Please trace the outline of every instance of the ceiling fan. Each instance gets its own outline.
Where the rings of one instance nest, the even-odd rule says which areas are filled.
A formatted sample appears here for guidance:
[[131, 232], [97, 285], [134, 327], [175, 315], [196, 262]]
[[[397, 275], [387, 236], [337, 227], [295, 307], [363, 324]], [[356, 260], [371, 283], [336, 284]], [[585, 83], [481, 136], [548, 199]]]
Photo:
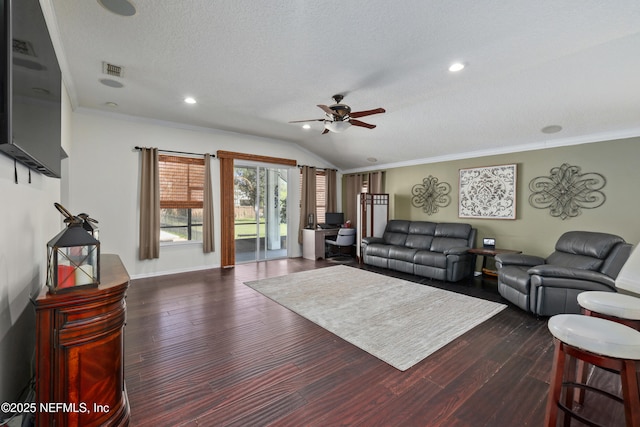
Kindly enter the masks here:
[[324, 105], [316, 105], [325, 112], [326, 117], [321, 119], [291, 121], [288, 123], [295, 123], [315, 121], [324, 122], [324, 130], [322, 134], [328, 133], [329, 131], [337, 133], [343, 132], [352, 125], [372, 129], [377, 126], [357, 120], [358, 118], [374, 114], [385, 113], [386, 109], [380, 108], [365, 111], [351, 112], [350, 106], [340, 103], [345, 95], [337, 94], [332, 97], [336, 104], [328, 106]]

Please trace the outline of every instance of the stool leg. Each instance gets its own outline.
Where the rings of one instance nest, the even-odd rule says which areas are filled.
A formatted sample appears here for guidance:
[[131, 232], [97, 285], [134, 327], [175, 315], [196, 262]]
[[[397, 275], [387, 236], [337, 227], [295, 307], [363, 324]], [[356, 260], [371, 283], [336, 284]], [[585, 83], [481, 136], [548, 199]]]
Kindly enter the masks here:
[[563, 350], [561, 341], [554, 337], [554, 356], [549, 389], [547, 404], [546, 408], [544, 425], [547, 427], [555, 427], [557, 423], [558, 405], [561, 393], [565, 361], [566, 356]]
[[[577, 364], [576, 377], [578, 382], [585, 384], [587, 383], [589, 369], [584, 361], [578, 359]], [[583, 389], [579, 388], [575, 390], [574, 401], [579, 404], [583, 404], [584, 402], [585, 393]]]
[[640, 400], [638, 384], [637, 369], [636, 362], [632, 360], [624, 360], [621, 371], [620, 371], [625, 412], [626, 425], [629, 427], [640, 426]]
[[[582, 378], [578, 376], [576, 369], [576, 358], [574, 357], [568, 356], [567, 371], [564, 377], [567, 382], [581, 383]], [[574, 394], [576, 390], [576, 386], [568, 385], [565, 391], [565, 405], [568, 409], [572, 410], [573, 408]], [[571, 423], [571, 418], [564, 412], [564, 426], [569, 427]], [[577, 388], [578, 391], [582, 390], [581, 388]]]

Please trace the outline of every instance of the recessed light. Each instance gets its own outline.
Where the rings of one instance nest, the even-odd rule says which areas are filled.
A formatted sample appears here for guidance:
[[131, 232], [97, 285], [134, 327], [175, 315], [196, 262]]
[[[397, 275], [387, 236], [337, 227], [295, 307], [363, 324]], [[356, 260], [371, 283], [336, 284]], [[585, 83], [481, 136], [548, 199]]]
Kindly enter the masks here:
[[98, 3], [102, 6], [107, 10], [115, 14], [122, 16], [131, 16], [135, 15], [136, 11], [135, 7], [127, 0], [98, 0]]
[[312, 127], [308, 124], [305, 124], [301, 127], [304, 129], [309, 129]]
[[449, 71], [453, 72], [457, 72], [460, 71], [465, 68], [465, 64], [460, 62], [456, 62], [456, 63], [451, 64], [449, 68]]
[[186, 97], [184, 100], [185, 103], [190, 104], [196, 104], [197, 101], [192, 97]]
[[368, 157], [366, 160], [372, 163], [374, 163], [378, 161], [378, 159], [374, 157]]
[[550, 125], [541, 129], [541, 132], [547, 134], [551, 134], [560, 132], [563, 128], [559, 125]]
[[111, 79], [104, 78], [99, 80], [103, 85], [114, 88], [122, 88], [124, 85], [118, 81]]
[[107, 106], [111, 108], [117, 108], [118, 106], [118, 104], [114, 102], [107, 102], [106, 101], [105, 106]]

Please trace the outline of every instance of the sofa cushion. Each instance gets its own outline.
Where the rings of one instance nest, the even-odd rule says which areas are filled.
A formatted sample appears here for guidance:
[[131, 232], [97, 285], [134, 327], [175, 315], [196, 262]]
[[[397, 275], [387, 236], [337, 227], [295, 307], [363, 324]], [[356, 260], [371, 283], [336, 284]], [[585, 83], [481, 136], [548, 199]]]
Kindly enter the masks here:
[[427, 250], [430, 249], [436, 227], [435, 223], [423, 221], [415, 221], [410, 224], [407, 237], [404, 245], [411, 248]]
[[[468, 240], [472, 228], [470, 224], [458, 223], [437, 223], [435, 232], [433, 236], [440, 237], [444, 237], [464, 239], [466, 241]], [[465, 244], [457, 246], [467, 246], [466, 242]]]
[[414, 257], [414, 263], [417, 264], [431, 266], [441, 268], [443, 269], [447, 267], [447, 256], [442, 253], [438, 252], [426, 251], [418, 251]]
[[614, 246], [620, 243], [625, 243], [624, 239], [618, 236], [605, 233], [578, 231], [571, 231], [563, 234], [556, 243], [555, 249], [556, 251], [602, 259], [606, 258]]
[[441, 253], [453, 248], [463, 248], [468, 246], [468, 242], [467, 239], [463, 239], [444, 237], [435, 237], [432, 242], [430, 249], [433, 252], [441, 252]]
[[404, 220], [392, 220], [388, 222], [383, 235], [383, 238], [386, 243], [390, 245], [400, 246], [404, 246], [409, 229], [410, 221]]
[[413, 262], [415, 253], [418, 251], [416, 249], [405, 247], [394, 246], [389, 249], [388, 257], [391, 259], [400, 260], [409, 262]]

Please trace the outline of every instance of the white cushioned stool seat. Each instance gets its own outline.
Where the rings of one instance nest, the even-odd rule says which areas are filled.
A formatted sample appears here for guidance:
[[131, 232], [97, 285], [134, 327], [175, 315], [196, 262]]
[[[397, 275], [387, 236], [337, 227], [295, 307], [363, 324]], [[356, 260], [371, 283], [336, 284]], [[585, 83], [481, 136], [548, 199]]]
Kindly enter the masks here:
[[640, 320], [640, 299], [632, 296], [618, 293], [597, 291], [589, 291], [578, 294], [577, 301], [582, 308], [598, 313], [623, 319]]
[[563, 314], [550, 317], [548, 327], [553, 336], [567, 344], [600, 355], [622, 359], [640, 360], [640, 332], [621, 324], [600, 318], [573, 314]]

